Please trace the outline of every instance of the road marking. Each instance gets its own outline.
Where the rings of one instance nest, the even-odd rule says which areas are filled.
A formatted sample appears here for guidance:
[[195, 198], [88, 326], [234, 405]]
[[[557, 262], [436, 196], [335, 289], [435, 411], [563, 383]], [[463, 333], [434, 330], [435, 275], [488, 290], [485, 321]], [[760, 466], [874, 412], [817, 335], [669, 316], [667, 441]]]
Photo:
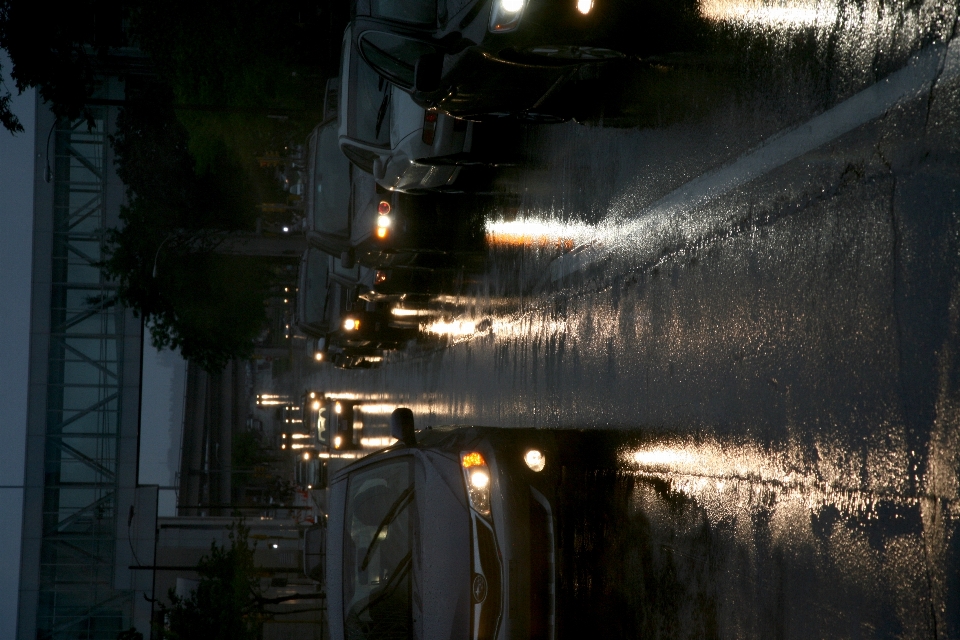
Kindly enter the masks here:
[[678, 216], [768, 173], [805, 154], [883, 115], [898, 104], [918, 97], [929, 92], [934, 82], [942, 82], [960, 75], [960, 39], [955, 38], [949, 44], [939, 43], [929, 46], [911, 58], [906, 66], [803, 124], [773, 135], [756, 148], [729, 164], [701, 175], [648, 206], [637, 219], [626, 224], [614, 225], [600, 233], [581, 250], [560, 257], [551, 264], [551, 280], [555, 282], [594, 263], [616, 251], [635, 247], [650, 235], [662, 235], [665, 228], [677, 226]]

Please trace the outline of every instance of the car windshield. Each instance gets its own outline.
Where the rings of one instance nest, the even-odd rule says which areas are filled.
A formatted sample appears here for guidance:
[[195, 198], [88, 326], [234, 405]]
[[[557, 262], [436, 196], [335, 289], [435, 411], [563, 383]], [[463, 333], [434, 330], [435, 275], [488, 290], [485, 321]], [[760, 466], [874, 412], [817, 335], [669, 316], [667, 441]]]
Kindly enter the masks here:
[[328, 256], [317, 249], [311, 247], [308, 251], [302, 267], [304, 274], [299, 294], [303, 299], [303, 322], [314, 325], [320, 325], [324, 323], [326, 318], [326, 309], [328, 278]]
[[366, 143], [378, 146], [388, 146], [390, 142], [390, 129], [389, 125], [391, 113], [389, 84], [385, 81], [358, 56], [353, 55], [353, 85], [355, 92], [352, 96], [351, 118], [352, 122], [350, 136]]
[[371, 13], [374, 17], [414, 24], [434, 26], [437, 20], [437, 0], [371, 0]]
[[319, 129], [313, 141], [314, 166], [312, 202], [313, 200], [312, 221], [314, 230], [343, 236], [349, 234], [350, 194], [350, 163], [339, 150], [336, 123], [331, 123]]
[[351, 476], [347, 491], [343, 560], [344, 629], [347, 640], [363, 640], [375, 638], [412, 638], [412, 620], [411, 603], [413, 554], [416, 519], [412, 458], [404, 456], [364, 470]]
[[436, 52], [429, 44], [387, 32], [375, 31], [368, 31], [363, 34], [360, 41], [361, 50], [365, 59], [379, 72], [400, 86], [409, 88], [414, 86], [414, 71], [417, 60], [423, 55]]

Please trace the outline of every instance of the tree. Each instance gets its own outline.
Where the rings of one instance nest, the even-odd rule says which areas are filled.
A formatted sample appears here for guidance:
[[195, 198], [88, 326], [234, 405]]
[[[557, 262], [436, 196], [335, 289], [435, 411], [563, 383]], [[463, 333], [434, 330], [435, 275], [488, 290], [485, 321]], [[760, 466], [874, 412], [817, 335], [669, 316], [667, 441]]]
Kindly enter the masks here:
[[159, 640], [259, 640], [264, 622], [283, 614], [270, 610], [271, 606], [295, 599], [324, 599], [323, 593], [295, 594], [272, 598], [264, 596], [260, 586], [261, 572], [254, 563], [254, 547], [249, 545], [249, 529], [241, 520], [230, 526], [230, 547], [221, 547], [212, 542], [210, 553], [202, 558], [197, 566], [199, 584], [187, 597], [178, 596], [172, 588], [168, 594], [171, 605], [160, 601], [158, 605], [166, 625], [156, 630]]
[[119, 284], [117, 300], [145, 318], [155, 348], [175, 348], [208, 371], [218, 371], [231, 359], [251, 356], [254, 338], [261, 332], [266, 319], [263, 302], [271, 286], [270, 261], [246, 256], [220, 255], [215, 250], [230, 231], [253, 227], [256, 216], [256, 193], [250, 189], [239, 160], [226, 149], [199, 175], [187, 148], [187, 133], [173, 113], [171, 94], [161, 85], [146, 86], [118, 116], [118, 132], [111, 141], [117, 157], [117, 172], [127, 186], [129, 204], [121, 208], [121, 227], [108, 231], [103, 271]]
[[[81, 116], [87, 116], [86, 103], [100, 83], [96, 71], [98, 63], [108, 57], [111, 48], [123, 43], [123, 9], [119, 0], [81, 0], [59, 4], [54, 9], [47, 3], [10, 0], [0, 0], [0, 47], [7, 51], [12, 62], [11, 75], [19, 92], [35, 86], [41, 98], [50, 104], [57, 117], [73, 120]], [[22, 126], [9, 109], [10, 95], [0, 95], [0, 123], [12, 133], [22, 131]]]

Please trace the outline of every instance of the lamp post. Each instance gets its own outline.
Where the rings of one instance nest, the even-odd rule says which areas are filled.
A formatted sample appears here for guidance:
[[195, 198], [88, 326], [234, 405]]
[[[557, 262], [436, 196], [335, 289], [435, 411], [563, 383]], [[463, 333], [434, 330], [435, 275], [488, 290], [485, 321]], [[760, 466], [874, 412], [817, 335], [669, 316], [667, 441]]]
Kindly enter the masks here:
[[175, 233], [173, 234], [169, 234], [160, 244], [156, 250], [152, 268], [152, 273], [151, 277], [156, 280], [157, 272], [157, 267], [158, 259], [160, 251], [165, 244], [171, 239], [180, 235]]
[[47, 138], [45, 152], [45, 161], [46, 165], [44, 171], [44, 181], [47, 183], [51, 183], [53, 176], [53, 172], [50, 164], [49, 155], [49, 146], [52, 135], [59, 120], [55, 117], [54, 121], [51, 126]]

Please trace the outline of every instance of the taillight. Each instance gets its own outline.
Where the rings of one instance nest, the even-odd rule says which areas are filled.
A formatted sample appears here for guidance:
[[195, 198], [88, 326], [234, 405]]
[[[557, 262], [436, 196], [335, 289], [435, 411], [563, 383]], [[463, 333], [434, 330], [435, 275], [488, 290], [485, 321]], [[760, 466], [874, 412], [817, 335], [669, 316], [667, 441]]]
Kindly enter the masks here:
[[435, 133], [438, 116], [437, 110], [425, 110], [424, 114], [422, 140], [425, 144], [432, 145], [435, 138]]
[[381, 200], [378, 206], [378, 214], [383, 215], [389, 214], [391, 210], [391, 206], [389, 202]]

